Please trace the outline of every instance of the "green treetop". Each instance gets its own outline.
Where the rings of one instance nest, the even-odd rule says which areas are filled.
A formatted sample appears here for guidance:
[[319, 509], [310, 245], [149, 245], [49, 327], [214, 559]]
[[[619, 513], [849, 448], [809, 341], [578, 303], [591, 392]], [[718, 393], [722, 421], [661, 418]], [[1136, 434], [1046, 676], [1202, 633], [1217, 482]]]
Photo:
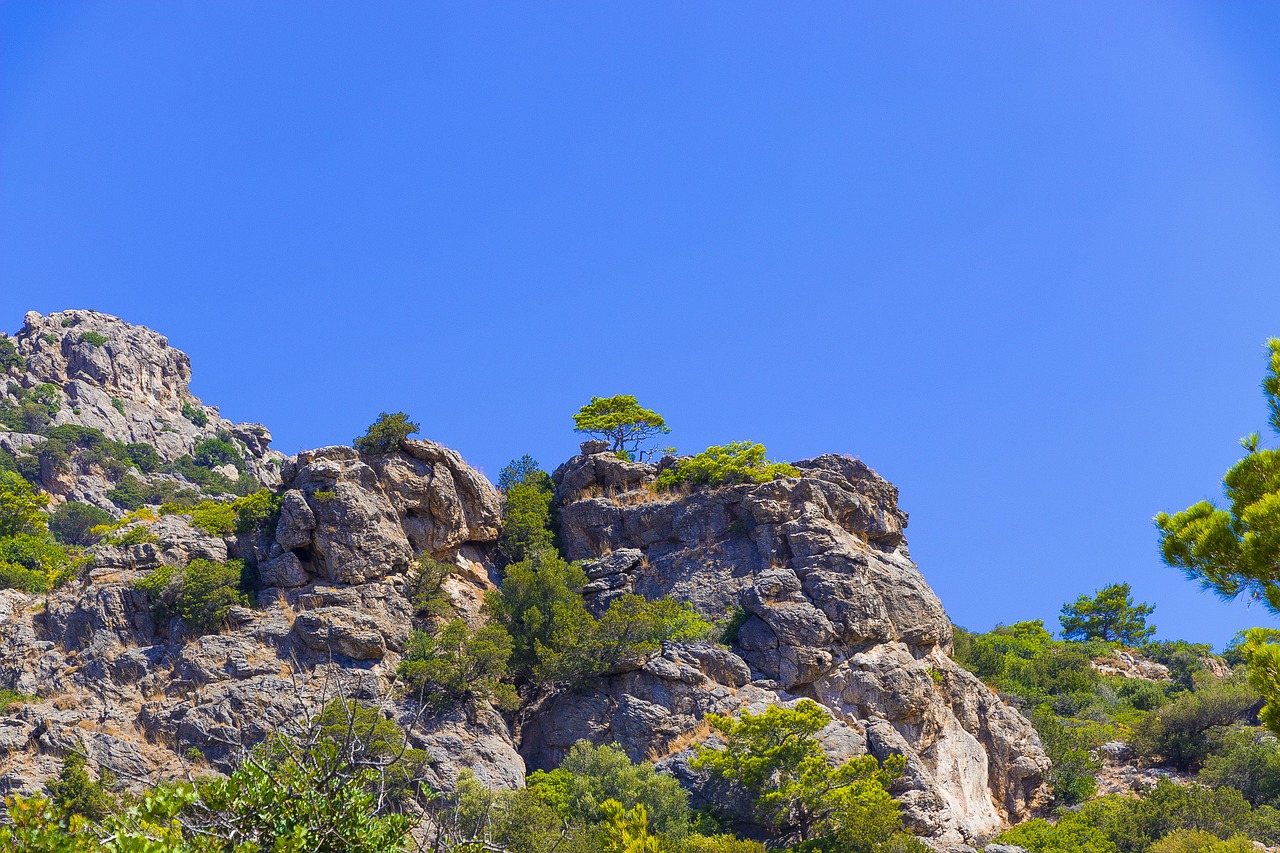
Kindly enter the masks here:
[[574, 415], [575, 431], [605, 439], [612, 443], [611, 448], [614, 452], [632, 454], [649, 453], [641, 450], [640, 445], [658, 435], [671, 433], [663, 417], [654, 411], [640, 406], [635, 395], [618, 395], [606, 398], [594, 397]]
[[[1204, 500], [1177, 514], [1159, 513], [1154, 520], [1160, 531], [1160, 549], [1165, 562], [1222, 597], [1230, 599], [1243, 594], [1265, 602], [1273, 611], [1280, 612], [1280, 449], [1260, 449], [1260, 437], [1255, 433], [1241, 440], [1248, 454], [1233, 466], [1224, 476], [1225, 494], [1231, 506], [1223, 510]], [[1262, 384], [1270, 412], [1270, 426], [1280, 435], [1280, 337], [1267, 342], [1270, 353], [1268, 373]]]
[[1109, 585], [1097, 591], [1094, 597], [1080, 596], [1073, 602], [1062, 606], [1060, 618], [1063, 639], [1075, 641], [1100, 640], [1106, 642], [1118, 642], [1128, 646], [1142, 645], [1155, 633], [1155, 627], [1146, 625], [1146, 619], [1154, 610], [1154, 606], [1145, 603], [1134, 605], [1128, 583]]
[[361, 453], [367, 455], [385, 455], [396, 450], [400, 442], [406, 440], [409, 436], [418, 432], [420, 428], [419, 424], [409, 421], [406, 413], [400, 412], [389, 414], [383, 411], [374, 423], [369, 426], [364, 435], [355, 439], [353, 445]]

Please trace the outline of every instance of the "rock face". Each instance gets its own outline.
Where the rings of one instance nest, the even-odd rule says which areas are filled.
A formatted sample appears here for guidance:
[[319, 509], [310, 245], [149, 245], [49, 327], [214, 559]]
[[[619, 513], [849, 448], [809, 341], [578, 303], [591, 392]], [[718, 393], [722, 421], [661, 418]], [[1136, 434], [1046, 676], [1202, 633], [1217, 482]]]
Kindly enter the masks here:
[[610, 677], [584, 697], [559, 699], [526, 734], [521, 750], [532, 766], [552, 766], [575, 739], [617, 740], [635, 757], [655, 759], [688, 780], [689, 744], [706, 735], [700, 714], [810, 697], [824, 706], [835, 720], [825, 739], [832, 753], [904, 754], [909, 764], [898, 795], [912, 828], [947, 845], [981, 838], [1046, 806], [1048, 761], [1030, 724], [949, 657], [952, 630], [943, 608], [911, 560], [902, 534], [908, 518], [897, 506], [897, 490], [858, 460], [830, 455], [797, 463], [804, 476], [707, 490], [662, 501], [640, 487], [654, 480], [659, 469], [597, 452], [577, 456], [556, 471], [562, 542], [570, 558], [587, 561], [588, 595], [598, 609], [623, 591], [690, 602], [704, 617], [717, 618], [740, 607], [744, 618], [728, 657], [699, 656], [694, 650], [670, 649], [636, 671]]
[[[13, 342], [25, 365], [8, 369], [7, 382], [24, 389], [53, 384], [61, 402], [53, 423], [92, 427], [116, 442], [150, 444], [165, 463], [192, 453], [198, 442], [216, 436], [242, 449], [246, 473], [281, 496], [278, 520], [254, 533], [210, 536], [181, 514], [144, 521], [155, 542], [91, 548], [91, 564], [75, 581], [45, 597], [0, 589], [0, 687], [35, 697], [0, 721], [0, 794], [38, 790], [72, 748], [128, 780], [182, 774], [194, 748], [214, 771], [231, 769], [239, 747], [291, 726], [339, 694], [378, 704], [408, 727], [410, 741], [430, 754], [429, 783], [447, 788], [466, 767], [491, 786], [521, 786], [528, 769], [553, 767], [578, 739], [619, 743], [636, 759], [650, 759], [685, 783], [696, 801], [736, 813], [739, 832], [752, 833], [751, 809], [738, 792], [691, 770], [692, 745], [710, 735], [703, 716], [814, 699], [833, 715], [820, 739], [831, 758], [901, 753], [908, 765], [896, 794], [912, 827], [944, 849], [964, 849], [1045, 805], [1047, 760], [1030, 724], [948, 657], [952, 633], [945, 612], [908, 555], [896, 489], [856, 459], [829, 455], [798, 463], [803, 476], [663, 497], [646, 488], [670, 459], [653, 466], [620, 460], [595, 441], [555, 472], [562, 544], [570, 559], [585, 561], [587, 605], [600, 613], [619, 594], [670, 595], [715, 620], [734, 613], [739, 627], [730, 647], [680, 643], [609, 673], [588, 689], [539, 698], [512, 720], [483, 705], [429, 716], [393, 690], [394, 673], [413, 629], [413, 562], [423, 552], [460, 567], [443, 586], [454, 607], [473, 625], [481, 621], [482, 595], [498, 578], [490, 556], [502, 526], [500, 495], [458, 453], [428, 441], [407, 441], [385, 456], [365, 457], [349, 447], [323, 447], [286, 459], [268, 447], [271, 435], [260, 425], [231, 423], [190, 395], [190, 360], [156, 333], [95, 312], [71, 311], [31, 315]], [[161, 567], [240, 558], [257, 571], [257, 603], [233, 609], [221, 633], [193, 637], [179, 619], [161, 624], [137, 581]], [[112, 480], [95, 464], [40, 472], [39, 483], [58, 501], [75, 498], [121, 513], [105, 496]], [[0, 452], [19, 457], [45, 438], [0, 429]]]
[[[0, 386], [0, 400], [13, 397], [7, 389], [9, 383], [28, 391], [46, 383], [57, 388], [59, 409], [52, 419], [54, 425], [72, 424], [99, 430], [110, 440], [151, 445], [164, 463], [191, 453], [199, 440], [224, 434], [243, 451], [247, 473], [264, 486], [277, 487], [282, 454], [268, 448], [272, 437], [262, 424], [230, 422], [220, 416], [217, 407], [205, 406], [190, 391], [191, 367], [188, 355], [170, 346], [166, 337], [144, 327], [129, 324], [109, 315], [82, 309], [47, 314], [27, 313], [23, 328], [10, 339], [26, 366], [10, 369]], [[68, 472], [42, 471], [41, 486], [58, 501], [64, 498], [87, 502], [118, 513], [106, 494], [113, 484], [100, 470], [85, 468]], [[39, 442], [41, 437], [0, 433], [0, 450], [14, 454]], [[233, 469], [228, 472], [234, 481], [239, 472]]]

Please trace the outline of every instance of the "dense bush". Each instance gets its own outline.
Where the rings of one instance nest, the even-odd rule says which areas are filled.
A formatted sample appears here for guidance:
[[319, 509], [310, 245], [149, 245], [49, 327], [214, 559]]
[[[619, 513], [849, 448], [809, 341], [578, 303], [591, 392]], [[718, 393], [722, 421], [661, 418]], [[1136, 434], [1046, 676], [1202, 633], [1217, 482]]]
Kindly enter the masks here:
[[550, 477], [540, 469], [531, 457], [525, 456], [508, 464], [499, 475], [499, 482], [502, 487], [503, 524], [499, 540], [499, 557], [506, 565], [527, 559], [538, 551], [554, 549], [553, 521], [554, 488]]
[[90, 344], [92, 346], [101, 346], [108, 342], [108, 338], [100, 333], [93, 331], [87, 331], [80, 334], [78, 340], [81, 342]]
[[712, 446], [697, 455], [680, 459], [675, 465], [664, 470], [657, 478], [655, 487], [661, 490], [671, 489], [684, 485], [696, 487], [765, 482], [782, 477], [800, 476], [800, 470], [786, 463], [771, 462], [766, 459], [764, 445], [750, 442], [733, 442], [723, 446]]
[[487, 596], [487, 610], [496, 623], [503, 626], [513, 638], [513, 667], [546, 684], [571, 686], [604, 672], [624, 660], [644, 656], [658, 649], [662, 643], [705, 639], [713, 634], [715, 626], [698, 616], [689, 606], [664, 598], [652, 602], [631, 594], [614, 600], [599, 620], [586, 609], [581, 593], [587, 578], [578, 564], [569, 564], [552, 551], [542, 551], [507, 568], [501, 587]]
[[10, 369], [15, 368], [22, 370], [25, 366], [25, 362], [18, 353], [14, 344], [8, 337], [0, 337], [0, 373], [7, 373]]
[[49, 501], [48, 495], [39, 492], [18, 474], [0, 471], [0, 588], [11, 588], [31, 592], [46, 592], [69, 579], [74, 572], [75, 563], [67, 550], [54, 539], [48, 530], [48, 517], [44, 511]]
[[240, 450], [230, 439], [229, 435], [221, 436], [216, 438], [205, 438], [198, 441], [194, 447], [191, 455], [195, 464], [201, 467], [210, 469], [230, 464], [242, 471], [245, 465], [244, 459]]
[[419, 630], [413, 632], [397, 672], [411, 694], [428, 707], [441, 711], [463, 700], [488, 701], [505, 710], [514, 710], [518, 704], [514, 688], [503, 680], [510, 676], [509, 662], [512, 652], [512, 638], [499, 624], [486, 625], [473, 632], [461, 618], [450, 620], [436, 636]]
[[456, 572], [458, 566], [436, 560], [428, 552], [423, 552], [416, 560], [410, 574], [408, 596], [417, 616], [432, 622], [443, 618], [454, 611], [444, 586], [445, 581]]
[[60, 401], [61, 393], [55, 385], [45, 383], [28, 390], [16, 384], [8, 384], [7, 389], [8, 395], [13, 398], [12, 402], [0, 400], [0, 423], [15, 431], [38, 434], [47, 428], [52, 418], [60, 409]]
[[[899, 807], [887, 790], [906, 765], [901, 755], [890, 756], [882, 765], [871, 755], [856, 757], [832, 766], [816, 736], [830, 721], [829, 715], [813, 701], [801, 700], [793, 709], [775, 705], [758, 715], [744, 711], [736, 718], [713, 714], [705, 717], [724, 743], [723, 750], [700, 745], [691, 766], [745, 788], [755, 803], [757, 819], [776, 834], [796, 833], [804, 850], [864, 852], [883, 851], [892, 842], [900, 849], [914, 841], [904, 832]], [[916, 842], [906, 849], [928, 850]]]
[[389, 414], [383, 411], [374, 423], [369, 426], [364, 435], [354, 439], [353, 446], [361, 453], [367, 455], [383, 455], [393, 452], [401, 442], [419, 431], [421, 426], [408, 420], [407, 414], [400, 412]]
[[125, 446], [126, 457], [143, 473], [152, 473], [159, 470], [163, 465], [163, 460], [152, 445], [144, 443], [130, 443]]
[[208, 418], [207, 414], [202, 407], [196, 405], [190, 401], [183, 401], [181, 410], [182, 416], [198, 427], [202, 427], [206, 426], [208, 422]]
[[1280, 806], [1280, 742], [1263, 728], [1239, 728], [1222, 733], [1205, 759], [1198, 776], [1199, 782], [1213, 788], [1230, 787], [1240, 791], [1243, 797], [1253, 805]]
[[235, 560], [222, 563], [197, 558], [184, 567], [163, 566], [156, 569], [135, 583], [135, 587], [147, 593], [151, 597], [153, 614], [158, 622], [165, 623], [177, 615], [194, 633], [208, 633], [216, 630], [224, 621], [232, 606], [249, 604], [249, 598], [245, 590], [250, 584], [243, 561]]
[[1064, 813], [1056, 825], [1044, 820], [1033, 820], [1019, 825], [1000, 836], [1001, 843], [1021, 846], [1035, 853], [1071, 853], [1081, 850], [1097, 853], [1147, 853], [1156, 849], [1155, 843], [1179, 831], [1197, 831], [1223, 840], [1242, 835], [1265, 844], [1280, 842], [1280, 811], [1267, 807], [1254, 808], [1233, 788], [1212, 789], [1198, 786], [1182, 786], [1162, 779], [1155, 788], [1138, 798], [1110, 795], [1090, 801], [1075, 811]]
[[108, 776], [94, 781], [87, 772], [85, 759], [79, 752], [71, 751], [64, 756], [59, 777], [46, 783], [46, 791], [55, 805], [68, 814], [81, 816], [92, 821], [102, 821], [108, 817], [117, 804], [109, 786], [113, 780]]
[[1183, 769], [1197, 769], [1210, 754], [1215, 738], [1223, 727], [1254, 720], [1262, 702], [1258, 693], [1243, 680], [1201, 679], [1197, 690], [1182, 693], [1167, 705], [1151, 713], [1135, 726], [1133, 744], [1140, 754], [1149, 759], [1163, 760]]
[[572, 747], [557, 769], [550, 771], [535, 771], [528, 779], [528, 787], [569, 823], [582, 825], [602, 822], [605, 817], [601, 806], [608, 800], [615, 800], [628, 809], [641, 805], [645, 807], [653, 830], [669, 841], [682, 842], [690, 831], [691, 813], [685, 791], [674, 777], [656, 772], [651, 763], [634, 764], [621, 747], [611, 745], [595, 746], [586, 741], [580, 741]]
[[115, 519], [110, 513], [98, 507], [78, 501], [68, 500], [62, 504], [49, 517], [49, 528], [56, 540], [66, 545], [85, 546], [93, 545], [100, 538], [91, 533], [92, 528], [111, 523]]
[[170, 480], [161, 480], [144, 482], [129, 474], [107, 492], [107, 498], [125, 510], [135, 510], [145, 506], [171, 505], [185, 507], [193, 507], [201, 501], [200, 493], [181, 483]]

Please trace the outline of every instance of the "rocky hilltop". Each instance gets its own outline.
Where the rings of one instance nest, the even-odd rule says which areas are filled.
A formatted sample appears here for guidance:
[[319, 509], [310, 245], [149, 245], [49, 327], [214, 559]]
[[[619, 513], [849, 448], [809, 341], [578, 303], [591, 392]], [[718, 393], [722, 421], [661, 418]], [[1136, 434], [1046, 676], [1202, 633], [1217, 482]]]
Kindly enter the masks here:
[[[822, 740], [831, 757], [905, 755], [908, 769], [895, 790], [909, 825], [944, 850], [986, 838], [1046, 805], [1048, 761], [1030, 724], [949, 657], [952, 630], [944, 610], [909, 556], [896, 489], [858, 460], [830, 455], [795, 463], [802, 475], [763, 483], [660, 495], [648, 488], [670, 459], [655, 466], [620, 460], [592, 441], [554, 473], [562, 550], [587, 567], [587, 603], [600, 612], [618, 594], [671, 595], [710, 619], [736, 613], [731, 645], [677, 644], [611, 672], [586, 688], [538, 697], [514, 714], [484, 706], [430, 713], [394, 689], [394, 676], [415, 621], [410, 566], [421, 552], [461, 567], [444, 585], [453, 606], [475, 624], [484, 592], [499, 581], [494, 549], [502, 528], [501, 495], [456, 452], [428, 441], [404, 441], [389, 455], [368, 458], [349, 447], [327, 447], [282, 458], [262, 425], [231, 423], [190, 395], [190, 360], [156, 333], [92, 311], [28, 314], [13, 343], [4, 402], [15, 408], [57, 391], [48, 424], [87, 427], [124, 446], [150, 445], [163, 464], [149, 471], [85, 454], [60, 462], [39, 455], [43, 434], [0, 428], [0, 450], [57, 503], [76, 499], [124, 518], [119, 485], [127, 478], [219, 498], [218, 484], [251, 482], [282, 497], [273, 528], [213, 535], [182, 511], [126, 518], [123, 530], [145, 526], [146, 537], [117, 537], [92, 546], [78, 577], [46, 595], [0, 590], [0, 687], [29, 698], [0, 721], [0, 792], [32, 792], [58, 770], [61, 755], [74, 748], [126, 780], [230, 769], [239, 749], [312, 713], [338, 693], [381, 704], [430, 755], [429, 782], [447, 788], [466, 767], [491, 786], [521, 787], [529, 770], [553, 767], [577, 739], [615, 743], [678, 777], [696, 796], [723, 806], [733, 796], [690, 769], [691, 746], [710, 734], [702, 716], [812, 698], [833, 714]], [[166, 566], [242, 559], [258, 579], [255, 605], [233, 607], [221, 631], [196, 637], [178, 617], [163, 622], [136, 583]], [[212, 438], [238, 452], [212, 480], [186, 463]]]

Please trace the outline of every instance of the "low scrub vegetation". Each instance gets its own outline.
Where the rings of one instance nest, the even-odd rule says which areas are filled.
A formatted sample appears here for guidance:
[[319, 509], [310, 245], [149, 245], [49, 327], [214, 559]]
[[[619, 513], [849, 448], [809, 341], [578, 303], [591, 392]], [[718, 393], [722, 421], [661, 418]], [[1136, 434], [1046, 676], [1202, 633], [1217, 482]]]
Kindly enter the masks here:
[[184, 567], [162, 566], [135, 583], [136, 588], [148, 594], [152, 603], [152, 613], [158, 623], [166, 623], [179, 616], [190, 631], [198, 634], [216, 631], [224, 622], [228, 613], [233, 606], [250, 604], [248, 590], [252, 588], [252, 579], [244, 563], [238, 559], [222, 563], [197, 558]]
[[683, 458], [660, 473], [654, 486], [660, 490], [669, 490], [682, 486], [701, 487], [765, 482], [783, 477], [801, 476], [800, 470], [790, 464], [768, 461], [764, 444], [742, 441], [720, 446], [713, 446], [694, 456]]

